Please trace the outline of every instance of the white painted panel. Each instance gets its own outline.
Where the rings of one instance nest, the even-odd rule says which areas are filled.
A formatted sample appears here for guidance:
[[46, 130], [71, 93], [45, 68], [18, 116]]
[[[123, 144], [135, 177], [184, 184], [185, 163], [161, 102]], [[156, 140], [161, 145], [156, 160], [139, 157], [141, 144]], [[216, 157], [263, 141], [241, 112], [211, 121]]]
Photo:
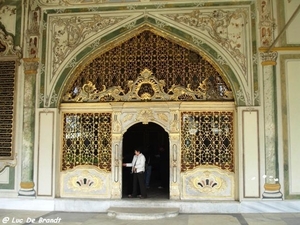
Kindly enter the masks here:
[[290, 190], [290, 194], [300, 194], [300, 181], [299, 176], [300, 166], [299, 162], [300, 156], [300, 144], [299, 140], [300, 134], [300, 106], [299, 102], [300, 96], [299, 88], [300, 84], [300, 77], [299, 73], [300, 69], [300, 60], [295, 60], [287, 62], [287, 91], [288, 107], [287, 111], [288, 115], [289, 139], [289, 170]]
[[[300, 15], [300, 13], [298, 12], [288, 27], [286, 31], [287, 40], [287, 44], [300, 44], [299, 33]], [[288, 21], [292, 16], [295, 11], [299, 5], [300, 1], [299, 0], [295, 0], [293, 1], [285, 1], [285, 8], [286, 10], [285, 15], [286, 24]]]
[[9, 184], [9, 167], [7, 167], [1, 172], [0, 173], [0, 184]]
[[54, 119], [54, 114], [51, 112], [46, 113], [40, 112], [39, 131], [39, 135], [38, 158], [38, 172], [37, 191], [37, 195], [42, 196], [50, 196], [52, 195], [53, 165], [53, 147], [54, 123], [53, 125]]
[[258, 111], [243, 111], [243, 136], [244, 170], [244, 197], [247, 198], [260, 197], [259, 186], [259, 144], [258, 115]]

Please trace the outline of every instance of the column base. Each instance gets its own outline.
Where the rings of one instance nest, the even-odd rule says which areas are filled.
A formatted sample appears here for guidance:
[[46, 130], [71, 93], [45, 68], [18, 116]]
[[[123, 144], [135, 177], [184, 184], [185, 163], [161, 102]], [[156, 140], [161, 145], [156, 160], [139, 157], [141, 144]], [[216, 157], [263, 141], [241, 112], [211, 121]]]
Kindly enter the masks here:
[[282, 199], [283, 195], [280, 190], [281, 186], [279, 183], [275, 183], [277, 184], [265, 184], [264, 186], [265, 190], [263, 194], [262, 195], [263, 199]]
[[262, 195], [263, 199], [282, 199], [283, 196], [281, 192], [280, 191], [272, 192], [265, 191]]
[[34, 189], [34, 183], [32, 182], [21, 182], [20, 186], [21, 186], [20, 190], [18, 192], [18, 196], [31, 197], [35, 197], [36, 195], [36, 193]]

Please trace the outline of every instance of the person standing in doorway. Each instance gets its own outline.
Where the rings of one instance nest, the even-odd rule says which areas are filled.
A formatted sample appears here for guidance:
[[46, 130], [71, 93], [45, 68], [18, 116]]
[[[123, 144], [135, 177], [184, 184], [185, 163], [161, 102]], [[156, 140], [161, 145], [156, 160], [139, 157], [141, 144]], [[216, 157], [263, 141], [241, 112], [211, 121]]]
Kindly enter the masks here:
[[141, 153], [140, 149], [136, 149], [131, 163], [123, 163], [123, 166], [129, 167], [133, 167], [132, 168], [131, 172], [133, 173], [133, 191], [131, 195], [128, 195], [128, 197], [137, 197], [138, 186], [139, 188], [141, 193], [140, 198], [147, 198], [147, 192], [145, 182], [145, 164], [146, 160], [145, 156]]

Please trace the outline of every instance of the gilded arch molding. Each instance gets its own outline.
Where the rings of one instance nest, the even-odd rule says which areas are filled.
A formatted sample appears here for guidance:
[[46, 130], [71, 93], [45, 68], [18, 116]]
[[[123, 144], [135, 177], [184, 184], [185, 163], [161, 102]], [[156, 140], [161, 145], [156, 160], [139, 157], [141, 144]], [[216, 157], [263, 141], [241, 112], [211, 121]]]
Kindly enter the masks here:
[[[108, 33], [102, 38], [97, 40], [79, 51], [75, 58], [71, 59], [69, 63], [65, 63], [65, 67], [60, 76], [49, 90], [50, 90], [50, 96], [55, 96], [56, 100], [60, 100], [62, 97], [65, 85], [73, 74], [84, 66], [91, 58], [92, 60], [94, 54], [99, 54], [99, 48], [102, 51], [106, 51], [118, 44], [119, 44], [135, 32], [140, 32], [141, 29], [150, 29], [160, 33], [185, 46], [198, 52], [202, 56], [203, 56], [213, 64], [220, 72], [223, 77], [230, 85], [236, 100], [236, 105], [252, 105], [251, 95], [248, 88], [240, 82], [235, 70], [229, 65], [220, 61], [219, 59], [220, 55], [217, 49], [215, 49], [211, 46], [206, 44], [199, 44], [199, 42], [195, 41], [195, 36], [190, 32], [170, 26], [159, 27], [158, 23], [156, 18], [151, 18], [151, 16], [145, 16], [135, 21], [134, 28], [126, 30], [124, 27], [119, 27], [115, 30]], [[51, 101], [51, 104], [47, 107], [57, 107], [60, 101]], [[93, 44], [98, 46], [97, 50], [91, 47]], [[42, 101], [40, 107], [45, 107]], [[73, 64], [73, 68], [69, 66]]]

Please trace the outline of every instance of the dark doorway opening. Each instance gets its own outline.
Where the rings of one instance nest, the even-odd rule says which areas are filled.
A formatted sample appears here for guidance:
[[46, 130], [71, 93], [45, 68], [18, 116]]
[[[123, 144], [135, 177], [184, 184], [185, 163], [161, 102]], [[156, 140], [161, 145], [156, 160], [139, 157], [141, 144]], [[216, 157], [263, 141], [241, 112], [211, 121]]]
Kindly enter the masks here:
[[[133, 157], [135, 148], [140, 148], [143, 154], [145, 155], [147, 164], [145, 174], [145, 182], [147, 179], [147, 175], [150, 174], [149, 183], [146, 182], [148, 198], [169, 199], [169, 136], [167, 132], [160, 126], [154, 123], [150, 123], [146, 124], [139, 123], [134, 125], [127, 130], [123, 137], [123, 162], [126, 163], [131, 162]], [[123, 198], [126, 198], [132, 191], [132, 179], [131, 168], [127, 167], [123, 167], [122, 190]]]

